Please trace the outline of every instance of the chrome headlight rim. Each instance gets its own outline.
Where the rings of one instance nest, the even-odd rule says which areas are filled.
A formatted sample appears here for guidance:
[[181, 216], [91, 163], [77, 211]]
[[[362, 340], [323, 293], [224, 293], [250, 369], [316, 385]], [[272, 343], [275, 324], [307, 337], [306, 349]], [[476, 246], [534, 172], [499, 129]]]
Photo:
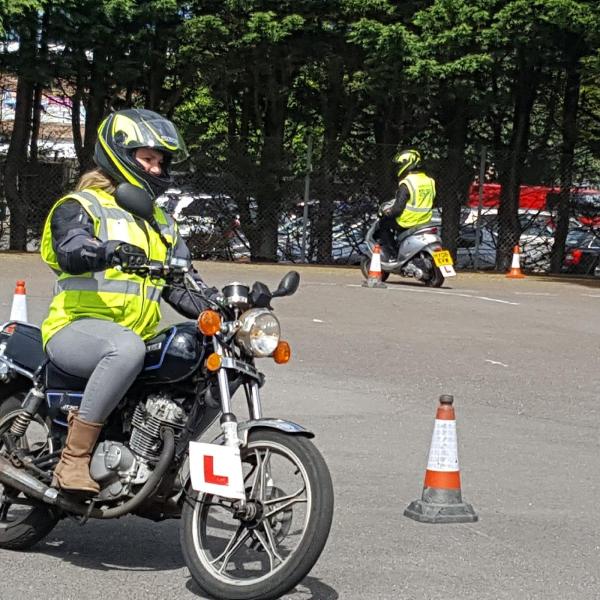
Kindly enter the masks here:
[[267, 357], [272, 355], [276, 348], [281, 336], [280, 325], [279, 321], [275, 315], [270, 309], [264, 308], [254, 308], [246, 311], [240, 315], [239, 319], [240, 323], [240, 327], [236, 334], [236, 339], [240, 347], [248, 354], [255, 357]]

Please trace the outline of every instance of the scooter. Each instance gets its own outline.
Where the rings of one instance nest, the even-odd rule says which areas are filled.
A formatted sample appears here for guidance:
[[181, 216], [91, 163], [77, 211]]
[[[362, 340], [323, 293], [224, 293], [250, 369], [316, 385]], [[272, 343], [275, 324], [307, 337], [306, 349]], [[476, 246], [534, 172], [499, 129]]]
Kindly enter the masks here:
[[[391, 273], [407, 277], [414, 277], [429, 287], [441, 287], [444, 283], [446, 277], [451, 277], [456, 275], [451, 254], [448, 250], [443, 249], [441, 239], [438, 234], [438, 228], [434, 225], [426, 224], [411, 228], [396, 236], [397, 254], [385, 260], [381, 259], [382, 281], [386, 281]], [[379, 226], [379, 218], [377, 218], [366, 233], [365, 241], [367, 248], [367, 254], [361, 261], [361, 270], [363, 275], [367, 280], [374, 246], [379, 243], [376, 237]]]

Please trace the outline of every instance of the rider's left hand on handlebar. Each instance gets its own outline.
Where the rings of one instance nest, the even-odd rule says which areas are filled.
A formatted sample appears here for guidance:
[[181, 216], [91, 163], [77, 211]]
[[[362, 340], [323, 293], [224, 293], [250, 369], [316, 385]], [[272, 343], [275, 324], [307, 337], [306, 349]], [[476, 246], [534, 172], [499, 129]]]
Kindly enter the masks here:
[[132, 244], [122, 243], [117, 246], [114, 251], [111, 262], [112, 266], [120, 265], [123, 269], [141, 267], [147, 264], [148, 258], [144, 250], [141, 248]]

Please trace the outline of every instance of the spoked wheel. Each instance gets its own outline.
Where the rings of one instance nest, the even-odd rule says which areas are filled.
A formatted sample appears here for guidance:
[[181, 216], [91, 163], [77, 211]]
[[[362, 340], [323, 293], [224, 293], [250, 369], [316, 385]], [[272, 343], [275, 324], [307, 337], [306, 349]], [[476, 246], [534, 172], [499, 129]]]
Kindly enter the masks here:
[[[40, 502], [28, 498], [19, 491], [4, 485], [0, 483], [0, 548], [16, 550], [25, 550], [32, 546], [47, 535], [55, 526], [58, 521], [58, 517], [51, 509]], [[47, 427], [41, 418], [32, 420], [22, 437], [18, 439], [17, 448], [25, 451], [26, 455], [33, 458], [37, 462], [41, 464], [45, 457], [53, 452], [52, 441]], [[0, 455], [7, 456], [7, 449], [3, 437], [19, 414], [20, 404], [19, 398], [13, 397], [6, 400], [0, 407]]]
[[241, 449], [248, 504], [245, 514], [241, 515], [238, 502], [205, 494], [192, 494], [184, 506], [182, 514], [181, 544], [184, 556], [193, 578], [204, 593], [219, 599], [237, 600], [270, 599], [279, 598], [306, 576], [321, 554], [329, 534], [333, 512], [333, 490], [329, 471], [320, 453], [308, 439], [284, 434], [278, 431], [259, 430], [250, 432], [247, 445]]

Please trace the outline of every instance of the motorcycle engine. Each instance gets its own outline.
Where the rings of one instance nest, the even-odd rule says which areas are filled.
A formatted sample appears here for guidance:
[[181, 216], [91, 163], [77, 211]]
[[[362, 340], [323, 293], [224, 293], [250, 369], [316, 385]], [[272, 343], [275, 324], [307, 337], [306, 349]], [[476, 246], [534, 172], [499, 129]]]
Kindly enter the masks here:
[[101, 487], [99, 498], [103, 500], [112, 500], [129, 493], [131, 486], [145, 484], [152, 471], [152, 465], [159, 459], [161, 447], [160, 428], [165, 425], [173, 428], [176, 434], [182, 430], [188, 417], [185, 412], [169, 395], [151, 395], [136, 407], [132, 420], [132, 431], [128, 447], [121, 443], [112, 441], [104, 441], [97, 446], [90, 463], [90, 475]]
[[174, 430], [176, 436], [183, 428], [187, 419], [185, 411], [168, 395], [157, 394], [149, 396], [145, 403], [138, 404], [132, 417], [132, 431], [129, 446], [135, 454], [150, 462], [156, 462], [160, 455], [161, 444], [160, 431], [161, 427], [166, 425]]

